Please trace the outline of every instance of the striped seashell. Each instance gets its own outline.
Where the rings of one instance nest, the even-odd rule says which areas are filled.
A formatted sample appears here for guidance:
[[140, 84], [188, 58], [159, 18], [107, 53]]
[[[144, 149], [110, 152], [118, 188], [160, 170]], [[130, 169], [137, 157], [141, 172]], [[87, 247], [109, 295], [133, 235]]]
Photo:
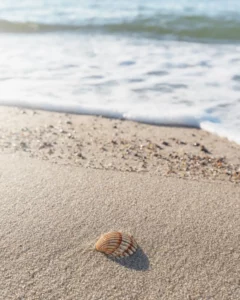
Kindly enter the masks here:
[[136, 242], [133, 237], [125, 233], [117, 232], [110, 232], [101, 236], [97, 242], [95, 246], [95, 249], [108, 255], [111, 255], [115, 257], [124, 257], [132, 255], [137, 250], [138, 246]]

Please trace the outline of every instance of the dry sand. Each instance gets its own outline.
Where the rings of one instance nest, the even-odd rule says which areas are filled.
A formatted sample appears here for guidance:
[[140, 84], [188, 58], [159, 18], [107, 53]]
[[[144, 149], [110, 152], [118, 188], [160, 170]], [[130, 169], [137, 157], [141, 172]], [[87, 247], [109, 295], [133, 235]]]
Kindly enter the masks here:
[[[0, 146], [0, 292], [0, 298], [5, 300], [48, 299], [124, 300], [133, 299], [139, 300], [178, 299], [198, 300], [202, 299], [235, 300], [240, 299], [240, 187], [238, 178], [239, 158], [239, 146], [198, 130], [190, 129], [157, 127], [129, 122], [82, 116], [73, 116], [53, 113], [25, 111], [1, 107], [0, 122], [1, 133]], [[133, 234], [141, 248], [134, 256], [115, 262], [92, 249], [99, 235], [110, 230], [122, 230]], [[182, 169], [173, 153], [182, 158], [185, 154], [188, 170]], [[196, 167], [196, 162], [205, 161]], [[201, 146], [211, 152], [207, 154]], [[169, 172], [170, 166], [175, 172]]]

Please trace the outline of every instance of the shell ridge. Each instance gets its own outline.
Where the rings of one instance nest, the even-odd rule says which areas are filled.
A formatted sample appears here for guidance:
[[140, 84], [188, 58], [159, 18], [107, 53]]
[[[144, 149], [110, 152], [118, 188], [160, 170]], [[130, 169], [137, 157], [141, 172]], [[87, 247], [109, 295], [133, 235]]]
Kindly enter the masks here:
[[133, 241], [132, 237], [130, 237], [130, 241], [131, 241], [129, 245], [128, 244], [128, 248], [123, 252], [123, 256], [126, 252], [127, 254], [130, 250], [131, 251], [132, 248], [134, 248], [133, 245], [134, 241]]
[[112, 254], [119, 248], [122, 242], [122, 235], [123, 234], [119, 233], [119, 238], [117, 247], [115, 249]]
[[125, 233], [117, 232], [108, 232], [100, 237], [98, 241], [96, 242], [95, 249], [108, 255], [111, 255], [115, 257], [122, 257], [131, 255], [137, 250], [138, 246], [136, 242], [132, 236]]

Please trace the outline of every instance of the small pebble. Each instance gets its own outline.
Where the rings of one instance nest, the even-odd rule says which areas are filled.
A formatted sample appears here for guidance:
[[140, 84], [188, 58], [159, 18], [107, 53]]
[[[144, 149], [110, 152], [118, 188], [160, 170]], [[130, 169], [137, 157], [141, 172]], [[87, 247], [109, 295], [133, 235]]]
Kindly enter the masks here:
[[200, 143], [197, 143], [197, 142], [192, 145], [196, 147], [200, 146]]
[[67, 133], [65, 130], [61, 129], [60, 128], [59, 132], [65, 134]]
[[211, 153], [203, 144], [201, 147], [201, 151], [205, 152], [203, 153], [211, 154]]
[[82, 153], [78, 153], [77, 156], [83, 159], [85, 159], [87, 158], [83, 156]]

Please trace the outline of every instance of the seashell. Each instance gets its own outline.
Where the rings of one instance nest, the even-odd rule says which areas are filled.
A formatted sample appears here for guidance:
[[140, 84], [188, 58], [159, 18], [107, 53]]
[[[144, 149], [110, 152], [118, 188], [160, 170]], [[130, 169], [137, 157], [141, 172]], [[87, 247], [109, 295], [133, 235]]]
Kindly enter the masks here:
[[114, 231], [116, 232], [110, 232], [105, 234], [100, 237], [95, 246], [95, 249], [108, 255], [111, 255], [115, 257], [124, 257], [132, 255], [137, 250], [138, 246], [136, 242], [133, 237], [125, 233], [118, 232]]

